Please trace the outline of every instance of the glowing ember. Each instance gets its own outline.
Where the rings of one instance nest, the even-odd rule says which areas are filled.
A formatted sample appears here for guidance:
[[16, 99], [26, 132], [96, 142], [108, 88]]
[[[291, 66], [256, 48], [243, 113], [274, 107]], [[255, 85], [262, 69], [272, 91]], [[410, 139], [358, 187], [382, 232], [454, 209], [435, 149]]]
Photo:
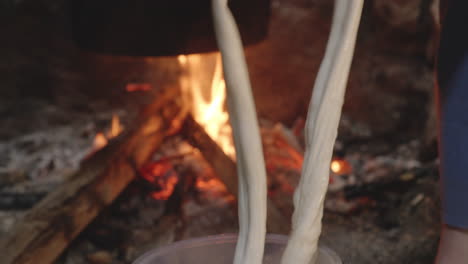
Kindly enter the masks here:
[[331, 166], [330, 167], [332, 172], [336, 174], [349, 174], [351, 171], [352, 170], [350, 164], [344, 160], [340, 160], [336, 159], [331, 162]]
[[302, 154], [295, 148], [290, 144], [286, 138], [284, 133], [280, 130], [274, 129], [272, 130], [266, 129], [262, 131], [262, 137], [264, 138], [265, 148], [265, 157], [267, 169], [269, 172], [277, 170], [283, 170], [285, 169], [300, 172], [304, 159]]
[[159, 191], [153, 192], [151, 195], [154, 199], [159, 200], [166, 200], [170, 197], [173, 192], [175, 187], [178, 182], [178, 177], [174, 175], [171, 175], [165, 182], [164, 187]]
[[217, 53], [215, 63], [213, 76], [211, 80], [211, 85], [204, 85], [202, 80], [206, 71], [207, 65], [211, 62], [208, 57], [196, 54], [186, 56], [181, 54], [178, 58], [179, 62], [187, 72], [180, 79], [180, 83], [184, 92], [189, 94], [190, 99], [192, 103], [192, 113], [196, 121], [202, 126], [210, 137], [222, 148], [225, 153], [231, 157], [235, 157], [235, 151], [232, 139], [232, 132], [228, 121], [229, 117], [227, 112], [224, 107], [226, 98], [226, 87], [222, 72], [222, 65], [220, 55]]
[[161, 160], [146, 165], [140, 169], [140, 173], [144, 179], [153, 185], [157, 190], [151, 193], [151, 195], [154, 199], [161, 200], [166, 200], [170, 197], [173, 192], [175, 187], [179, 180], [177, 175], [173, 169], [172, 165], [169, 161], [165, 160]]
[[151, 84], [143, 83], [130, 83], [126, 85], [126, 91], [129, 92], [139, 92], [150, 91], [152, 88]]
[[219, 180], [215, 178], [206, 179], [206, 180], [201, 179], [201, 177], [198, 177], [196, 183], [197, 190], [202, 191], [226, 192], [226, 188], [224, 184]]
[[339, 161], [334, 160], [333, 162], [332, 160], [331, 166], [331, 170], [335, 173], [339, 173], [341, 169], [342, 166], [341, 165]]

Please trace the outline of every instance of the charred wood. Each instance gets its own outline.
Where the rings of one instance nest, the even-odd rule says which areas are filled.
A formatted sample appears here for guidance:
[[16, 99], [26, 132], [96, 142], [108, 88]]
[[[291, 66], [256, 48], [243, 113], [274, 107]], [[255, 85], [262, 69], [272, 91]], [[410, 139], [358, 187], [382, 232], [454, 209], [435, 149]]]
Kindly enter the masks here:
[[154, 102], [144, 109], [130, 130], [125, 133], [83, 162], [79, 171], [70, 177], [58, 188], [46, 197], [27, 213], [23, 219], [15, 225], [10, 234], [0, 239], [0, 247], [3, 251], [2, 256], [2, 263], [52, 263], [76, 236], [96, 217], [99, 212], [112, 203], [120, 193], [136, 176], [134, 166], [140, 167], [167, 137], [177, 132], [184, 119], [185, 112], [180, 105], [179, 98], [179, 91], [175, 88], [158, 95]]

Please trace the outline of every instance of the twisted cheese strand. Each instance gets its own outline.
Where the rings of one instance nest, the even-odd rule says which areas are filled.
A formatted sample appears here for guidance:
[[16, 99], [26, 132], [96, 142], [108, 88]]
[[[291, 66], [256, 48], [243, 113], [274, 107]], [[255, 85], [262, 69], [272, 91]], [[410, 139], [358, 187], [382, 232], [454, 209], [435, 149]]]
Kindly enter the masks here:
[[234, 262], [236, 264], [262, 264], [266, 229], [266, 207], [267, 189], [265, 165], [256, 113], [247, 67], [243, 51], [243, 47], [235, 21], [227, 5], [227, 0], [212, 0], [212, 5], [216, 38], [222, 57], [224, 74], [227, 86], [227, 97], [228, 109], [235, 143], [239, 181], [239, 198], [238, 203], [239, 209], [239, 233]]
[[295, 192], [294, 199], [295, 210], [293, 215], [291, 236], [282, 259], [282, 264], [303, 264], [316, 263], [318, 242], [321, 231], [321, 221], [323, 214], [323, 204], [329, 181], [329, 168], [333, 152], [333, 147], [335, 142], [351, 63], [364, 0], [336, 0], [330, 36], [327, 46], [326, 52], [315, 83], [306, 124], [306, 150], [300, 182]]

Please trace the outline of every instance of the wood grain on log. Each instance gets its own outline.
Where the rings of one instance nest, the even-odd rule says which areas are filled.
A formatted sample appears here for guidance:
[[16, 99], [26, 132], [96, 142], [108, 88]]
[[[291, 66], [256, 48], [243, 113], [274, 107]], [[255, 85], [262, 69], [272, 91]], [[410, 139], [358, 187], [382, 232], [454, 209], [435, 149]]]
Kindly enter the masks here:
[[[236, 164], [231, 158], [226, 155], [223, 151], [194, 119], [189, 115], [185, 120], [182, 130], [184, 135], [193, 146], [200, 150], [203, 156], [210, 164], [218, 176], [225, 185], [228, 191], [237, 197], [238, 191], [237, 171]], [[288, 220], [280, 211], [272, 201], [268, 199], [267, 202], [267, 230], [269, 233], [288, 234], [290, 228], [290, 224]]]
[[46, 197], [25, 215], [23, 219], [15, 225], [10, 234], [0, 239], [0, 247], [3, 251], [1, 255], [2, 263], [8, 264], [45, 263], [52, 263], [75, 237], [92, 221], [101, 210], [113, 202], [113, 201], [135, 176], [135, 167], [140, 167], [150, 156], [166, 137], [177, 131], [185, 116], [186, 111], [181, 108], [179, 102], [179, 90], [171, 89], [159, 95], [152, 104], [145, 108], [131, 129], [113, 141], [106, 147], [83, 162], [81, 169], [65, 181], [63, 185]]

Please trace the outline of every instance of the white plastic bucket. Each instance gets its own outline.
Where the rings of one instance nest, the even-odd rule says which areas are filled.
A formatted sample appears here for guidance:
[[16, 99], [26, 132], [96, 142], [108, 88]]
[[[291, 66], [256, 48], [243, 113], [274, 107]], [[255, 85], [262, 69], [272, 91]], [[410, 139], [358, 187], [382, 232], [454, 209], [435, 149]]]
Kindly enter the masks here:
[[[150, 251], [138, 258], [133, 264], [232, 264], [238, 235], [232, 234], [211, 236], [181, 241]], [[266, 241], [263, 264], [280, 264], [281, 257], [287, 242], [287, 236], [270, 234], [266, 236]], [[319, 246], [319, 255], [317, 264], [342, 264], [341, 260], [337, 254], [327, 247]]]

